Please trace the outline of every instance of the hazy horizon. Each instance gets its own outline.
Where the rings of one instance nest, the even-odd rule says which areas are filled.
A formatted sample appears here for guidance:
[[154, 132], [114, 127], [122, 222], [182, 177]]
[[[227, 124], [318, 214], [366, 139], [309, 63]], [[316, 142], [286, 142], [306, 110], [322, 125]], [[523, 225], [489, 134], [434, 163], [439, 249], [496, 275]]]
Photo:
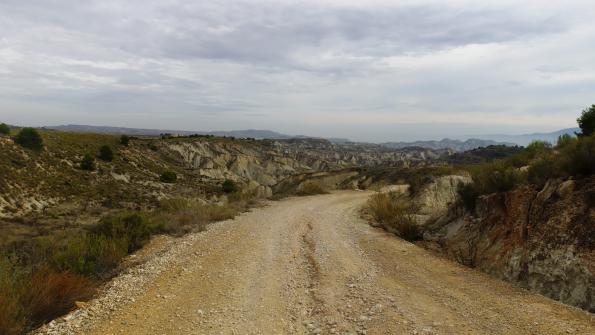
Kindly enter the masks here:
[[590, 1], [575, 0], [557, 4], [529, 0], [521, 3], [514, 1], [391, 1], [214, 1], [206, 3], [188, 3], [180, 1], [24, 1], [8, 0], [0, 3], [0, 114], [0, 122], [36, 126], [79, 124], [199, 131], [251, 129], [266, 129], [293, 135], [339, 137], [374, 142], [479, 137], [483, 135], [546, 132], [573, 127], [581, 110], [592, 104], [595, 81], [594, 45], [595, 27], [591, 22], [595, 9]]

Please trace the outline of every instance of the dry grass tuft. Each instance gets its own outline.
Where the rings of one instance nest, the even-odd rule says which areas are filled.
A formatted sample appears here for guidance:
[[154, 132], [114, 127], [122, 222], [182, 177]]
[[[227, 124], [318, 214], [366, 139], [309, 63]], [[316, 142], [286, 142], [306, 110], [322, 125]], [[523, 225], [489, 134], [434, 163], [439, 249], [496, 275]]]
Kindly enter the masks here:
[[30, 275], [24, 286], [24, 290], [21, 296], [21, 304], [29, 316], [29, 320], [36, 324], [47, 322], [73, 309], [75, 301], [84, 301], [91, 298], [95, 290], [95, 285], [91, 280], [80, 275], [67, 272], [57, 272], [47, 268], [41, 268]]
[[412, 241], [422, 239], [422, 233], [421, 228], [417, 223], [414, 216], [415, 210], [407, 198], [395, 192], [379, 193], [372, 196], [368, 201], [365, 209], [371, 214], [374, 220], [382, 225], [387, 230], [396, 234], [406, 240]]

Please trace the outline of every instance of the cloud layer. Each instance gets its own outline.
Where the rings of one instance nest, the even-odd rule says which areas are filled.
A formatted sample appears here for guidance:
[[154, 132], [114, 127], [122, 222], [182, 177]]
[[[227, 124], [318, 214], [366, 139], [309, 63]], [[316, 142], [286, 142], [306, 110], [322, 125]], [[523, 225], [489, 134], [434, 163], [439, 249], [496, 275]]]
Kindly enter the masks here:
[[5, 0], [0, 3], [0, 116], [5, 121], [23, 124], [79, 123], [200, 130], [206, 129], [270, 128], [291, 133], [347, 137], [363, 140], [389, 140], [478, 134], [482, 132], [512, 132], [553, 129], [572, 126], [580, 109], [593, 102], [595, 87], [595, 27], [591, 22], [595, 9], [590, 1], [566, 1], [562, 6], [541, 1], [491, 1], [400, 1], [240, 1], [225, 0], [193, 2], [173, 0], [151, 1], [21, 1]]

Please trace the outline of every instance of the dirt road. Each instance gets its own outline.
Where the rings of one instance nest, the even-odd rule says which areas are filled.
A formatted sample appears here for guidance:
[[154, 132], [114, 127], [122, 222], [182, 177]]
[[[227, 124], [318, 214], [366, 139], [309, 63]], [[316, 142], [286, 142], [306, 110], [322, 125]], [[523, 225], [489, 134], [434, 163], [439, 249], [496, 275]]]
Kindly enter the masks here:
[[368, 225], [359, 218], [358, 210], [370, 194], [365, 192], [340, 192], [328, 195], [286, 199], [242, 215], [234, 220], [213, 225], [196, 240], [184, 247], [183, 255], [176, 263], [149, 283], [140, 296], [110, 313], [108, 318], [83, 332], [92, 334], [595, 334], [595, 319], [593, 315], [528, 292], [480, 273], [435, 256], [420, 248]]

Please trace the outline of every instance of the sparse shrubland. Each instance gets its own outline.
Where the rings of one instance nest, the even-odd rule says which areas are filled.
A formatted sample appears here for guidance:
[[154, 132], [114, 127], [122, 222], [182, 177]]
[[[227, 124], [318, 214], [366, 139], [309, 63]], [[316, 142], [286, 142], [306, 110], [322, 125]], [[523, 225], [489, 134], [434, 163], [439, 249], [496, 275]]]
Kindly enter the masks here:
[[595, 135], [591, 133], [590, 123], [595, 114], [595, 107], [593, 106], [589, 109], [584, 111], [579, 123], [583, 132], [576, 137], [568, 135], [560, 136], [555, 146], [546, 142], [536, 141], [528, 145], [525, 150], [514, 156], [489, 163], [467, 167], [473, 178], [473, 183], [459, 187], [458, 192], [465, 207], [470, 210], [474, 209], [475, 198], [481, 195], [509, 191], [523, 185], [527, 185], [542, 188], [550, 179], [559, 178], [581, 178], [589, 176], [595, 173]]
[[99, 223], [77, 232], [60, 232], [37, 238], [20, 246], [20, 253], [0, 254], [0, 334], [6, 335], [20, 334], [67, 312], [73, 308], [75, 301], [84, 301], [92, 296], [99, 282], [111, 276], [124, 257], [144, 246], [154, 234], [162, 233], [181, 235], [188, 232], [204, 230], [208, 223], [232, 218], [249, 208], [255, 202], [250, 194], [233, 193], [228, 195], [229, 201], [221, 204], [210, 204], [198, 199], [179, 198], [162, 200], [158, 208], [148, 212], [125, 212], [104, 217]]
[[367, 203], [365, 209], [377, 223], [381, 224], [387, 230], [394, 233], [405, 240], [412, 241], [418, 240], [422, 238], [422, 231], [415, 218], [415, 208], [410, 202], [408, 198], [392, 191], [388, 193], [379, 193], [372, 196]]

